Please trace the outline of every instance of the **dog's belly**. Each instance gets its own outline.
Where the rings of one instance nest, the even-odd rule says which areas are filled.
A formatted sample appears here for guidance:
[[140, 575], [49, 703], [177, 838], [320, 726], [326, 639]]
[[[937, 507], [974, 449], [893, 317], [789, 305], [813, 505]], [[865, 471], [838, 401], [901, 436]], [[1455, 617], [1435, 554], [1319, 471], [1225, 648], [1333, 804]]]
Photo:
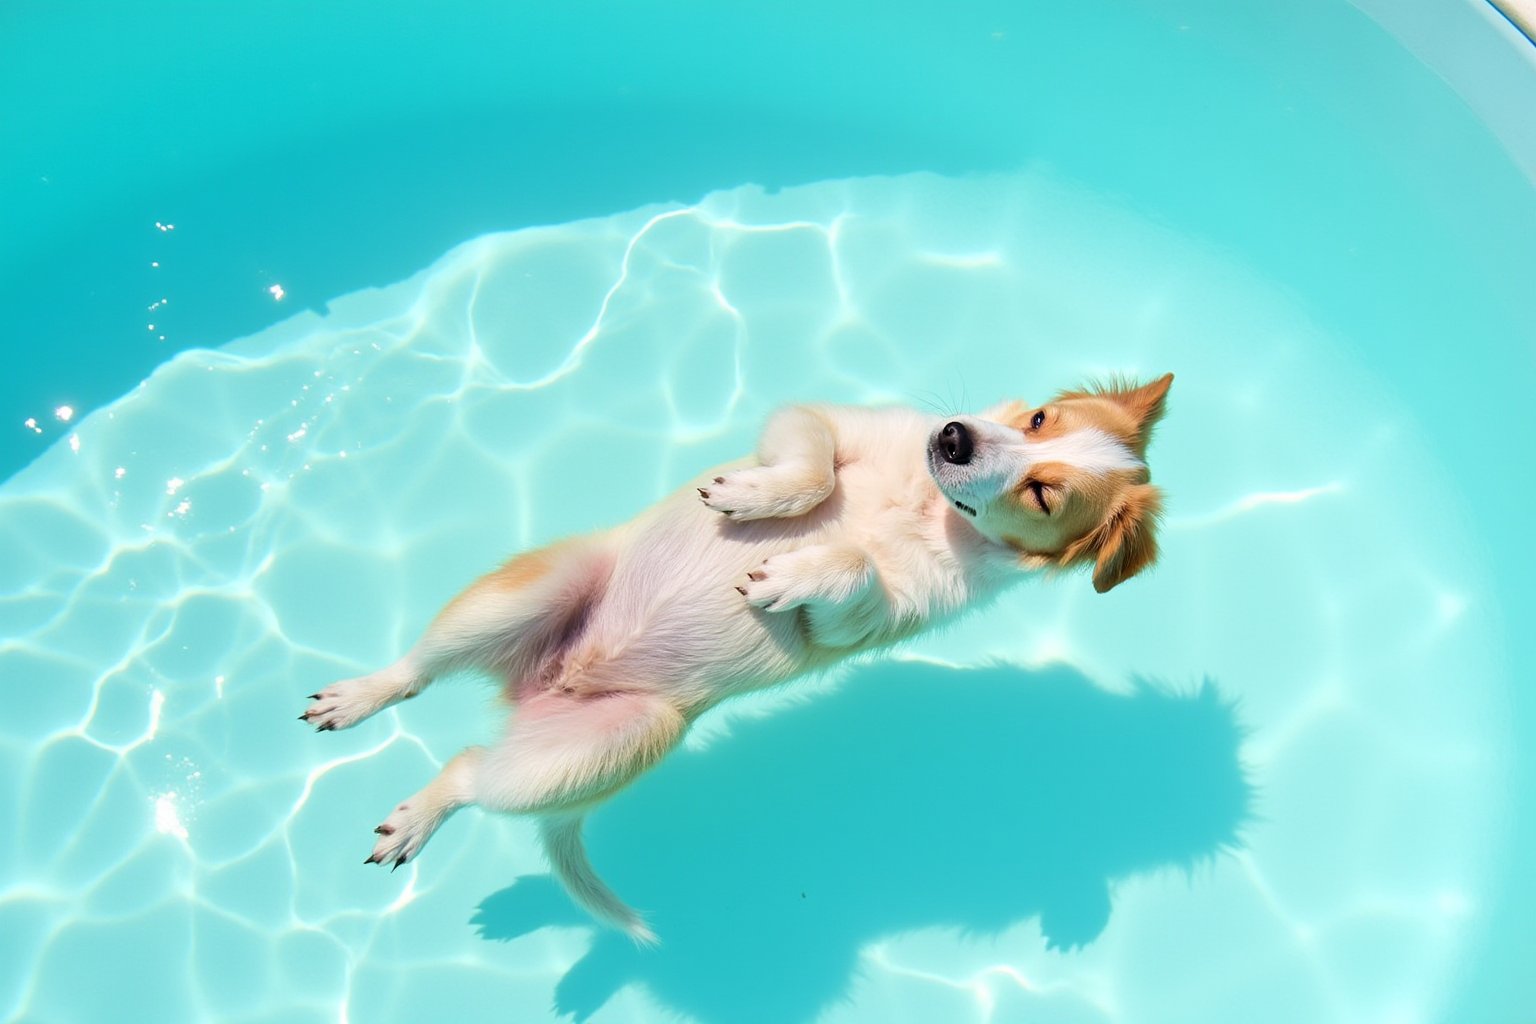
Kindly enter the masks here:
[[[924, 544], [918, 535], [925, 497], [921, 489], [891, 486], [906, 475], [863, 462], [840, 469], [838, 487], [824, 503], [802, 517], [735, 522], [701, 505], [691, 485], [616, 532], [616, 560], [605, 590], [597, 597], [585, 630], [569, 652], [566, 685], [588, 692], [636, 689], [668, 693], [682, 708], [703, 708], [731, 695], [771, 686], [832, 663], [853, 652], [820, 647], [812, 643], [802, 611], [770, 612], [748, 606], [739, 589], [748, 574], [772, 556], [819, 544], [838, 542], [854, 544], [877, 559], [899, 547], [905, 573], [925, 559], [913, 556]], [[881, 568], [881, 578], [891, 582], [892, 574]]]
[[614, 564], [605, 587], [597, 594], [582, 632], [562, 654], [561, 686], [592, 693], [637, 689], [668, 694], [683, 708], [703, 708], [731, 695], [770, 686], [838, 661], [854, 649], [830, 650], [812, 643], [804, 611], [770, 612], [751, 607], [737, 588], [768, 558], [819, 544], [843, 543], [865, 552], [874, 560], [883, 586], [893, 600], [891, 623], [869, 644], [882, 644], [918, 630], [937, 610], [927, 598], [947, 588], [936, 578], [950, 576], [952, 567], [940, 565], [927, 533], [936, 494], [922, 457], [926, 423], [919, 417], [884, 414], [872, 417], [870, 429], [842, 434], [837, 452], [836, 488], [824, 502], [802, 516], [741, 521], [723, 516], [699, 502], [697, 487], [751, 460], [711, 471], [612, 533]]
[[802, 617], [796, 612], [772, 613], [748, 607], [739, 589], [750, 572], [771, 556], [824, 541], [835, 532], [835, 517], [820, 508], [799, 519], [733, 523], [699, 504], [691, 491], [671, 499], [629, 527], [607, 589], [597, 609], [584, 644], [607, 663], [602, 675], [631, 681], [628, 685], [671, 693], [683, 706], [708, 705], [728, 695], [779, 683], [831, 660], [809, 642]]
[[774, 613], [750, 607], [739, 590], [748, 573], [774, 555], [829, 541], [841, 533], [834, 500], [798, 518], [734, 523], [700, 504], [691, 489], [673, 496], [614, 533], [614, 565], [605, 587], [592, 597], [592, 606], [580, 634], [554, 656], [532, 689], [561, 688], [568, 692], [592, 694], [634, 690], [665, 693], [681, 708], [701, 710], [729, 696], [771, 686], [833, 662], [842, 655], [811, 644], [804, 617], [797, 611]]

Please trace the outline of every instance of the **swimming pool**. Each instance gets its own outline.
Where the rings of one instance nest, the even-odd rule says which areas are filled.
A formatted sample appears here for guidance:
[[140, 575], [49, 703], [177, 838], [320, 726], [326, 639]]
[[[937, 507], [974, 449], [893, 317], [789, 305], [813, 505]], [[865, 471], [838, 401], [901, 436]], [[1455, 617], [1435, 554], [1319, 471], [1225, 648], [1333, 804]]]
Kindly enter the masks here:
[[[1536, 700], [1521, 447], [1533, 430], [1536, 241], [1531, 50], [1491, 9], [1464, 3], [1291, 5], [1243, 12], [1191, 2], [740, 7], [574, 4], [528, 9], [265, 5], [258, 11], [168, 3], [72, 18], [55, 9], [0, 14], [2, 221], [9, 391], [0, 535], [0, 1014], [24, 1021], [575, 1019], [599, 1021], [1518, 1021], [1536, 1001], [1527, 961], [1536, 944]], [[548, 883], [529, 823], [466, 811], [393, 876], [361, 865], [379, 817], [461, 747], [492, 734], [487, 691], [465, 679], [346, 733], [314, 735], [292, 721], [317, 685], [386, 662], [468, 578], [516, 548], [623, 519], [700, 468], [746, 451], [771, 407], [804, 399], [975, 407], [1106, 372], [1178, 374], [1152, 460], [1170, 501], [1160, 567], [1101, 598], [1076, 577], [1036, 585], [889, 660], [732, 709], [590, 821], [591, 856], [663, 937], [653, 952], [594, 928]]]

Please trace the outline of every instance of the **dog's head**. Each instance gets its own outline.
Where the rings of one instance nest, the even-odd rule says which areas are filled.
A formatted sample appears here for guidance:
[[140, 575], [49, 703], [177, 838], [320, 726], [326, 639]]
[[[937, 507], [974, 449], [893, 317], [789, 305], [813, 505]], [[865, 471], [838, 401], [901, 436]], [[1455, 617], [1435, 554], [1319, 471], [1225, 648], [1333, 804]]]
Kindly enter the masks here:
[[1153, 428], [1163, 413], [1172, 373], [1144, 385], [1113, 383], [1059, 394], [1042, 407], [1009, 402], [976, 416], [959, 416], [936, 427], [929, 439], [928, 458], [931, 474], [947, 499], [976, 530], [993, 541], [1012, 547], [1032, 569], [1092, 564], [1095, 590], [1105, 592], [1149, 565], [1156, 557], [1155, 529], [1161, 494], [1151, 483], [1144, 457]]

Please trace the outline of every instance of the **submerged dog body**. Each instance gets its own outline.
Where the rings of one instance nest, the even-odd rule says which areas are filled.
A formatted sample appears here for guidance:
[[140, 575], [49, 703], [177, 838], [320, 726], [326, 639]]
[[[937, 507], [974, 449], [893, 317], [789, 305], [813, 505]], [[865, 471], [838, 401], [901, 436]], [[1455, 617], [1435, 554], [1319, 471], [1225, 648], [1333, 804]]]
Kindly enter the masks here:
[[652, 937], [644, 922], [597, 879], [581, 848], [581, 816], [665, 755], [697, 716], [730, 696], [775, 685], [857, 654], [897, 642], [985, 601], [1032, 572], [1091, 563], [1096, 590], [1106, 591], [1152, 562], [1158, 497], [1143, 460], [1172, 375], [1140, 387], [1115, 386], [1065, 393], [1041, 408], [1009, 403], [977, 417], [936, 418], [905, 409], [791, 407], [774, 414], [760, 438], [757, 457], [712, 471], [623, 526], [520, 555], [475, 583], [440, 612], [416, 647], [389, 668], [321, 690], [302, 718], [322, 730], [348, 727], [456, 669], [475, 668], [498, 674], [515, 709], [504, 738], [494, 746], [468, 748], [383, 822], [369, 863], [411, 860], [445, 817], [464, 804], [538, 816], [556, 876], [594, 915], [645, 941]]

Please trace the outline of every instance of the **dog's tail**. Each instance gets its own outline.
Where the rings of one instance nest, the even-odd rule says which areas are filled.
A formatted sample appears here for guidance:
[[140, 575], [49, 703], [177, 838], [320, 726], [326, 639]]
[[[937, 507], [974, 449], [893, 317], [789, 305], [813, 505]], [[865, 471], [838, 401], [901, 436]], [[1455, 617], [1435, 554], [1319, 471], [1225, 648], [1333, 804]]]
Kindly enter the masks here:
[[540, 821], [541, 834], [548, 859], [555, 874], [575, 901], [598, 919], [626, 933], [640, 945], [656, 945], [659, 940], [640, 914], [625, 904], [596, 874], [586, 854], [582, 838], [583, 815], [578, 813], [544, 815]]

